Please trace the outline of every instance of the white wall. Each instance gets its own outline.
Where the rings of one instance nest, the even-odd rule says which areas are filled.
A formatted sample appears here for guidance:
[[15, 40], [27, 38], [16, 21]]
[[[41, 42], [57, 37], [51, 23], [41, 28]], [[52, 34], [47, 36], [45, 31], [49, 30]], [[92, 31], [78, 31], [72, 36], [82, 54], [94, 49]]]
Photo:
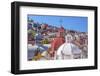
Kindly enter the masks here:
[[[10, 56], [11, 51], [10, 49], [11, 45], [10, 41], [11, 43], [10, 35], [11, 37], [10, 29], [11, 31], [11, 14], [10, 16], [11, 12], [11, 8], [10, 3], [14, 1], [12, 0], [1, 0], [0, 5], [0, 76], [12, 76], [14, 75], [10, 73]], [[67, 4], [82, 5], [87, 5], [94, 6], [98, 6], [98, 10], [100, 14], [100, 0], [21, 0], [19, 1], [23, 1], [38, 2], [53, 3], [63, 4]], [[75, 75], [79, 76], [92, 75], [99, 76], [100, 72], [100, 68], [97, 70], [93, 70], [77, 71], [73, 71], [61, 72], [57, 73], [59, 72], [53, 73], [47, 73], [35, 74], [33, 75], [36, 76], [40, 76], [38, 75], [45, 76], [56, 76], [54, 75], [58, 76], [62, 76], [63, 73], [63, 76], [71, 76]], [[100, 19], [100, 15], [98, 15], [98, 28], [100, 28], [99, 23], [100, 25], [99, 21]], [[99, 63], [99, 68], [100, 66], [100, 52], [98, 52], [99, 54], [98, 58], [99, 62], [98, 65]], [[26, 75], [26, 76], [30, 75], [30, 76], [34, 74], [27, 74]], [[100, 42], [100, 36], [99, 34], [99, 38], [98, 42]], [[99, 32], [100, 34], [100, 29]], [[99, 49], [100, 51], [100, 48]]]

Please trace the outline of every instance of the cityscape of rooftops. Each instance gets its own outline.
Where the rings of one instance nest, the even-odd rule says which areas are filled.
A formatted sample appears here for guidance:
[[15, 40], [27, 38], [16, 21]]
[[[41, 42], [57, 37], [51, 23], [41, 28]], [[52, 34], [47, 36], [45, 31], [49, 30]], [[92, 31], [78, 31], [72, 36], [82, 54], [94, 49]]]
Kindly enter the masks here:
[[58, 16], [36, 15], [29, 15], [27, 16], [28, 34], [28, 57], [28, 61], [48, 60], [52, 60], [67, 59], [81, 59], [88, 58], [88, 34], [87, 29], [88, 23], [88, 19], [87, 17], [67, 16]]

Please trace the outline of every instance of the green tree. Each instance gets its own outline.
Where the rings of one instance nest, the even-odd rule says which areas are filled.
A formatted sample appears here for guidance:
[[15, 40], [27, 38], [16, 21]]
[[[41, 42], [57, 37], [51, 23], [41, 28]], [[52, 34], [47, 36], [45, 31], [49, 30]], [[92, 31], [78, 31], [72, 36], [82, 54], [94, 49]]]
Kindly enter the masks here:
[[42, 39], [42, 44], [48, 44], [49, 43], [48, 39], [44, 39], [43, 41]]
[[28, 30], [28, 34], [29, 32], [32, 36], [32, 38], [34, 38], [36, 33], [34, 30]]

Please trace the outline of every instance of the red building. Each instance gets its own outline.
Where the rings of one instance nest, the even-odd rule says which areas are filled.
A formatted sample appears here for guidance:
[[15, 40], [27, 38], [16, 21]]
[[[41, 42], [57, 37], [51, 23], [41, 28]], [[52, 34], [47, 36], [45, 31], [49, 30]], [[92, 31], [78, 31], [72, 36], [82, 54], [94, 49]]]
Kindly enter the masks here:
[[54, 39], [51, 43], [51, 49], [52, 53], [51, 51], [51, 56], [53, 56], [54, 58], [55, 53], [60, 46], [65, 42], [64, 37], [62, 35], [65, 31], [63, 27], [61, 27], [58, 31], [58, 33], [57, 33], [55, 38]]

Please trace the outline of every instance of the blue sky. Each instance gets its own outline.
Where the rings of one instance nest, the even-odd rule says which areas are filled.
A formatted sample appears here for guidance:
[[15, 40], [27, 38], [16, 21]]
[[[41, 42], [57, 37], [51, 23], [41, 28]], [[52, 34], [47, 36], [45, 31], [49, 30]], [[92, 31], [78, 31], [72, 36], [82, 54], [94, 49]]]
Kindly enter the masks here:
[[74, 16], [51, 16], [43, 15], [45, 16], [41, 15], [28, 15], [28, 18], [34, 20], [36, 22], [43, 23], [47, 23], [47, 24], [59, 27], [62, 25], [65, 29], [74, 30], [82, 32], [87, 32], [88, 30], [87, 31], [88, 27], [87, 29], [88, 25], [88, 17], [84, 17]]

